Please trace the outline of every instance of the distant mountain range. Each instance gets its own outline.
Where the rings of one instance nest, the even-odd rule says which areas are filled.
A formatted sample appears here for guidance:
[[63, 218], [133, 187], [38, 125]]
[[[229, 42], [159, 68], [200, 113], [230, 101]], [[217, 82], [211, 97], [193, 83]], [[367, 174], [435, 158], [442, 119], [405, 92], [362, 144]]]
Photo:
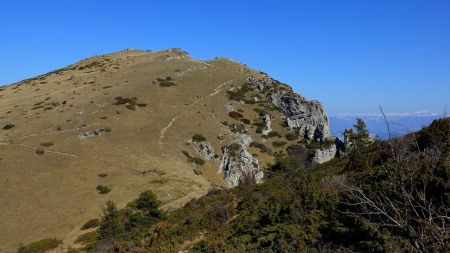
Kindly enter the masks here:
[[[352, 115], [348, 114], [329, 117], [331, 131], [334, 136], [342, 136], [342, 134], [346, 128], [351, 128], [356, 123], [356, 119], [360, 118], [364, 120], [371, 135], [376, 136], [382, 139], [387, 139], [389, 136], [385, 122], [381, 113], [376, 114], [354, 114]], [[442, 117], [441, 114], [425, 111], [418, 111], [420, 112], [406, 113], [386, 113], [386, 118], [390, 124], [392, 136], [396, 136], [403, 135], [409, 132], [418, 130], [429, 124], [436, 119]]]

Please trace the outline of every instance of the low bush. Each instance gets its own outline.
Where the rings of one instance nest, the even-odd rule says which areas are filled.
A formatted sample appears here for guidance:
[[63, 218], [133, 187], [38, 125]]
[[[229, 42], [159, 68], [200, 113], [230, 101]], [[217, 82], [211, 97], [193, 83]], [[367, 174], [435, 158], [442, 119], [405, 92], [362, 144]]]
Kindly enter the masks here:
[[164, 79], [165, 78], [157, 78], [158, 83], [159, 81], [159, 86], [162, 87], [168, 87], [175, 86], [176, 84], [174, 79], [173, 79], [169, 76]]
[[88, 220], [81, 228], [81, 230], [84, 230], [92, 228], [98, 227], [100, 222], [99, 219], [90, 219], [92, 220]]
[[32, 243], [22, 247], [21, 246], [17, 252], [18, 253], [43, 253], [49, 251], [49, 250], [57, 248], [62, 242], [61, 240], [49, 238], [47, 238]]
[[7, 130], [12, 128], [16, 126], [13, 124], [6, 124], [5, 127], [4, 125], [2, 129]]
[[250, 120], [246, 119], [247, 118], [244, 118], [240, 119], [240, 121], [241, 122], [248, 125], [249, 124], [251, 123]]
[[192, 140], [195, 142], [199, 142], [206, 141], [206, 139], [203, 135], [199, 134], [196, 134], [192, 136]]
[[194, 163], [201, 166], [202, 164], [203, 166], [205, 162], [206, 161], [201, 158], [197, 157], [193, 157], [192, 160]]
[[144, 103], [137, 103], [138, 98], [136, 97], [126, 98], [119, 96], [114, 98], [116, 99], [116, 102], [112, 104], [114, 105], [125, 105], [126, 108], [133, 111], [136, 109], [136, 105], [138, 107], [144, 107], [148, 105]]
[[54, 145], [54, 143], [50, 142], [46, 142], [39, 144], [44, 147], [50, 147]]
[[227, 114], [232, 118], [236, 120], [238, 120], [244, 117], [243, 116], [241, 113], [234, 111], [232, 111]]
[[98, 185], [96, 188], [99, 193], [102, 194], [106, 194], [110, 192], [111, 190], [112, 189], [105, 185]]
[[188, 151], [182, 150], [182, 152], [186, 157], [188, 162], [190, 163], [194, 163], [198, 165], [204, 165], [205, 161], [201, 158], [197, 157], [195, 157], [190, 153]]
[[265, 145], [261, 143], [253, 142], [251, 142], [250, 145], [250, 147], [254, 147], [259, 149], [262, 153], [273, 154], [273, 151], [270, 149]]
[[96, 242], [96, 231], [92, 231], [92, 232], [85, 233], [79, 236], [75, 241], [75, 243], [84, 244], [82, 245], [87, 245], [92, 244]]
[[272, 145], [275, 147], [281, 147], [287, 144], [287, 142], [283, 141], [276, 141], [272, 142]]
[[243, 100], [242, 101], [248, 100], [246, 98], [246, 92], [254, 90], [247, 84], [245, 84], [240, 87], [242, 88], [237, 89], [234, 91], [227, 91], [228, 98], [231, 100], [239, 101]]
[[300, 137], [295, 133], [289, 133], [285, 135], [285, 136], [287, 140], [292, 141], [296, 140]]
[[266, 135], [263, 137], [268, 138], [278, 137], [281, 138], [281, 134], [279, 134], [279, 133], [275, 131], [272, 131], [270, 132]]

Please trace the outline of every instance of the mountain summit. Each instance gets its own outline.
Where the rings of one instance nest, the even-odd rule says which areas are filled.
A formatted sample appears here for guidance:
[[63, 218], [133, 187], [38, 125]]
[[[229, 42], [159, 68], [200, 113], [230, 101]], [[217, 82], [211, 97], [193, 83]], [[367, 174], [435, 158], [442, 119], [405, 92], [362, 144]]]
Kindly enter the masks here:
[[[192, 199], [204, 195], [213, 187], [225, 188], [264, 181], [264, 168], [274, 162], [275, 156], [281, 156], [287, 152], [300, 152], [308, 162], [315, 156], [314, 150], [329, 147], [334, 140], [330, 133], [327, 116], [320, 102], [308, 100], [292, 91], [290, 87], [271, 78], [267, 74], [250, 69], [244, 64], [223, 58], [206, 61], [195, 60], [180, 48], [155, 52], [138, 50], [127, 50], [86, 59], [52, 72], [0, 88], [0, 194], [0, 220], [4, 221], [0, 235], [0, 244], [3, 250], [15, 249], [21, 243], [28, 243], [45, 237], [56, 237], [71, 246], [82, 232], [80, 228], [86, 221], [99, 215], [102, 205], [111, 198], [121, 207], [148, 188], [156, 193], [166, 209], [177, 208]], [[332, 149], [329, 158], [335, 156]]]

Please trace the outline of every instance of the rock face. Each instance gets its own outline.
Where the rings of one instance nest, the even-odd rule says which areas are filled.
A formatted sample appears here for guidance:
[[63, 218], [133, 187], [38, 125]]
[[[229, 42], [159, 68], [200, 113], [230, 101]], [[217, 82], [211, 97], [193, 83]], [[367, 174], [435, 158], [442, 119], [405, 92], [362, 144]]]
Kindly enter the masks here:
[[215, 159], [216, 154], [214, 148], [211, 143], [210, 143], [207, 141], [202, 141], [198, 142], [194, 141], [193, 143], [196, 150], [202, 157], [203, 159], [207, 160], [211, 160]]
[[272, 131], [271, 124], [271, 119], [269, 114], [265, 114], [263, 117], [263, 118], [265, 125], [264, 129], [262, 131], [262, 135], [267, 135]]
[[223, 149], [223, 154], [218, 170], [219, 173], [224, 172], [224, 178], [227, 183], [229, 187], [235, 187], [240, 185], [260, 183], [262, 180], [264, 173], [260, 168], [258, 159], [254, 158], [252, 154], [247, 149], [251, 141], [252, 141], [249, 135], [243, 134], [239, 134], [236, 139], [236, 142], [228, 146]]
[[337, 149], [336, 145], [331, 145], [328, 147], [320, 149], [316, 149], [314, 152], [314, 155], [312, 159], [312, 163], [315, 164], [321, 164], [329, 161], [335, 157], [336, 157], [337, 153]]
[[315, 100], [309, 101], [297, 94], [293, 93], [291, 89], [272, 79], [267, 77], [261, 79], [249, 78], [250, 83], [257, 89], [266, 93], [267, 99], [274, 105], [283, 112], [289, 127], [297, 130], [299, 135], [311, 140], [323, 141], [330, 136], [329, 124], [328, 119], [320, 102]]

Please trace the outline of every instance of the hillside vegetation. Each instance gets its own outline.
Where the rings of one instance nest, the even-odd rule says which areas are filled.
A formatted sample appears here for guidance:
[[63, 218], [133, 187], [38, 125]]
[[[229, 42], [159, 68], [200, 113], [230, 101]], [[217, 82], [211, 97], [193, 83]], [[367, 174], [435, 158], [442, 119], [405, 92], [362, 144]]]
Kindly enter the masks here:
[[330, 138], [326, 113], [318, 101], [310, 101], [293, 92], [289, 86], [271, 78], [266, 74], [229, 59], [219, 58], [206, 61], [196, 60], [179, 48], [160, 51], [128, 50], [88, 58], [60, 69], [0, 88], [0, 197], [0, 218], [2, 225], [0, 232], [0, 250], [13, 253], [19, 247], [45, 238], [60, 242], [63, 248], [80, 246], [78, 237], [92, 231], [95, 222], [87, 223], [98, 218], [106, 201], [112, 200], [120, 210], [146, 190], [151, 190], [161, 202], [161, 208], [166, 211], [175, 209], [206, 194], [212, 189], [220, 189], [264, 181], [266, 170], [278, 157], [286, 154], [286, 149], [297, 150], [310, 161], [313, 151], [308, 145], [320, 148], [326, 138]]
[[355, 125], [356, 132], [350, 137], [353, 144], [345, 158], [337, 158], [327, 163], [313, 167], [304, 167], [305, 163], [297, 153], [278, 156], [277, 162], [269, 168], [269, 176], [263, 184], [242, 186], [234, 189], [210, 191], [206, 196], [190, 201], [183, 208], [162, 214], [158, 202], [150, 192], [145, 192], [125, 209], [116, 210], [110, 202], [104, 210], [100, 229], [91, 233], [93, 240], [85, 244], [84, 250], [95, 252], [99, 251], [120, 252], [448, 252], [450, 248], [450, 230], [448, 214], [450, 210], [450, 154], [450, 119], [435, 121], [428, 127], [404, 137], [383, 141], [370, 141], [362, 121]]

